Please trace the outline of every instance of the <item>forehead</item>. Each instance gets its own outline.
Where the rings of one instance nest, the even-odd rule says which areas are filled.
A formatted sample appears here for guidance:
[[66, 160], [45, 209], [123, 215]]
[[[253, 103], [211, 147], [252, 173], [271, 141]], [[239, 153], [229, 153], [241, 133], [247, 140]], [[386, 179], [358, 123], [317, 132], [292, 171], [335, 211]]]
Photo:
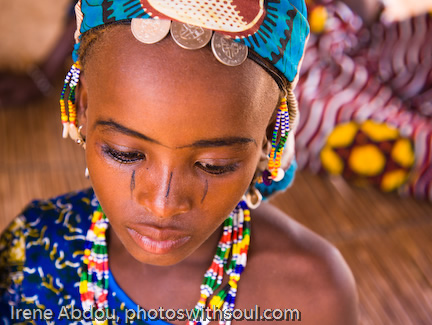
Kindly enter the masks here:
[[115, 114], [123, 113], [121, 117], [137, 115], [140, 111], [128, 109], [133, 105], [141, 107], [149, 118], [153, 115], [165, 116], [185, 116], [198, 119], [203, 118], [203, 114], [208, 118], [227, 121], [243, 120], [252, 123], [267, 123], [277, 103], [279, 91], [275, 82], [263, 69], [250, 60], [237, 67], [226, 66], [217, 61], [209, 47], [198, 50], [186, 50], [179, 47], [168, 37], [156, 44], [149, 45], [141, 43], [135, 39], [127, 25], [122, 25], [111, 29], [102, 35], [89, 52], [84, 69], [84, 73], [88, 86], [90, 109], [96, 99], [105, 103], [105, 107], [116, 106]]

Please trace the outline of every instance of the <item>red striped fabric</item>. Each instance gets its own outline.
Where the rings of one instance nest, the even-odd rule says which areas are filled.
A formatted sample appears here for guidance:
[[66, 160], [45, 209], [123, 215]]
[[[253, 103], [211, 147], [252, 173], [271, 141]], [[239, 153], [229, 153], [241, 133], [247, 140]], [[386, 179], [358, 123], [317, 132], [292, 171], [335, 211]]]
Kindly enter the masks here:
[[300, 168], [308, 168], [315, 172], [321, 171], [320, 153], [328, 136], [337, 124], [351, 121], [362, 122], [369, 119], [379, 122], [385, 122], [397, 128], [403, 136], [411, 137], [414, 143], [416, 159], [415, 166], [407, 185], [400, 189], [401, 192], [432, 200], [432, 15], [426, 14], [404, 21], [388, 24], [377, 22], [367, 28], [362, 26], [361, 19], [342, 3], [330, 3], [326, 4], [328, 15], [324, 32], [320, 35], [312, 34], [307, 48], [299, 83], [296, 90], [300, 111], [300, 122], [296, 135], [296, 156]]

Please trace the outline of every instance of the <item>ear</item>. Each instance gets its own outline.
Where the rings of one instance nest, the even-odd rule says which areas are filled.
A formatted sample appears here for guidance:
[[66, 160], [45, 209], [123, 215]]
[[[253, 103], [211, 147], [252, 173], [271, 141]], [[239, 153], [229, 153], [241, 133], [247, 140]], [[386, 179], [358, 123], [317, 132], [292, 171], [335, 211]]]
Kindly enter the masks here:
[[[268, 154], [270, 154], [271, 146], [271, 142], [273, 135], [274, 130], [276, 123], [278, 108], [278, 106], [273, 112], [268, 124], [266, 131], [266, 140], [267, 144], [263, 143], [263, 149], [265, 144], [266, 146], [266, 150], [268, 150]], [[278, 137], [279, 139], [279, 134]]]
[[276, 110], [272, 115], [272, 116], [266, 129], [266, 133], [263, 138], [261, 154], [259, 160], [257, 168], [257, 170], [262, 172], [266, 169], [268, 164], [269, 158], [268, 159], [271, 149], [271, 141], [276, 121]]
[[83, 73], [81, 73], [79, 82], [76, 89], [76, 101], [77, 117], [79, 125], [80, 126], [82, 126], [81, 133], [84, 137], [86, 136], [87, 120], [87, 112], [88, 94], [88, 90], [86, 81], [85, 76]]

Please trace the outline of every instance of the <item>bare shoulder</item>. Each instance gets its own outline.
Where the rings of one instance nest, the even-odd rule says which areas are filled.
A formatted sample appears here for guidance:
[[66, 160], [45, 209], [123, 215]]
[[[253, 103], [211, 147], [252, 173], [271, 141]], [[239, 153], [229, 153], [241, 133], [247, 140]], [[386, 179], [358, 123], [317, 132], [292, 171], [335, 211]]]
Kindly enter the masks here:
[[338, 249], [321, 237], [298, 223], [270, 204], [263, 204], [260, 208], [254, 211], [252, 215], [251, 244], [249, 254], [248, 263], [239, 285], [238, 302], [242, 308], [251, 308], [258, 304], [261, 308], [296, 309], [300, 311], [302, 324], [339, 325], [351, 325], [357, 324], [357, 293], [354, 279], [350, 270]]

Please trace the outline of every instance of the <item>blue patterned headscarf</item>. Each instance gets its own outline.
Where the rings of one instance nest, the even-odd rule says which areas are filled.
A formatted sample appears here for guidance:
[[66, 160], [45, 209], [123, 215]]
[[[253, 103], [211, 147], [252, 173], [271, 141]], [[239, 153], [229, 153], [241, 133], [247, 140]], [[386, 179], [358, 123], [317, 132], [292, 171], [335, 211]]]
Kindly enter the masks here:
[[266, 59], [275, 67], [286, 76], [289, 81], [295, 84], [304, 52], [306, 43], [309, 33], [309, 26], [307, 21], [306, 6], [304, 0], [230, 0], [223, 1], [217, 0], [199, 0], [193, 1], [177, 0], [79, 0], [76, 7], [78, 29], [76, 33], [76, 43], [72, 59], [77, 62], [81, 35], [92, 28], [118, 21], [135, 18], [152, 19], [168, 19], [199, 26], [222, 33], [247, 46], [261, 57]]

